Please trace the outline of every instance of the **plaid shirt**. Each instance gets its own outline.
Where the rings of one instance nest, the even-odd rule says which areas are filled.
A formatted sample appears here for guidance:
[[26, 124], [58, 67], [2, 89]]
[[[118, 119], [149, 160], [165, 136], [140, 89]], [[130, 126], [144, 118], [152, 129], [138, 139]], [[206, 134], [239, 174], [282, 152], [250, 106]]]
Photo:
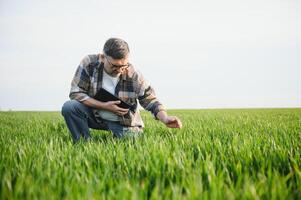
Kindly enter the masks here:
[[[160, 111], [165, 110], [164, 106], [160, 103], [156, 97], [153, 89], [146, 81], [143, 77], [141, 73], [137, 72], [131, 64], [120, 76], [119, 81], [115, 89], [115, 95], [124, 101], [131, 104], [135, 106], [136, 108], [135, 112], [129, 111], [125, 116], [119, 116], [120, 124], [125, 126], [134, 127], [145, 127], [141, 117], [138, 108], [137, 110], [138, 101], [143, 108], [151, 112], [154, 116], [156, 118], [157, 113]], [[99, 59], [99, 54], [95, 54], [84, 57], [77, 69], [71, 84], [71, 89], [69, 95], [70, 99], [74, 99], [81, 102], [89, 98], [93, 97], [96, 93], [102, 86], [102, 81], [103, 75], [104, 65]], [[93, 112], [98, 122], [102, 122], [98, 109], [93, 109]]]

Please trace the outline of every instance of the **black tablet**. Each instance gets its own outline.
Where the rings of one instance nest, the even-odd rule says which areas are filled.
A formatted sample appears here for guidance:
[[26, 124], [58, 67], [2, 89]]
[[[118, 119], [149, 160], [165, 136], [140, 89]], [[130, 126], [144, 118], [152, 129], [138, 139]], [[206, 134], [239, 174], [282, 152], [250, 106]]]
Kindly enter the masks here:
[[98, 100], [103, 102], [114, 101], [120, 101], [121, 103], [116, 105], [122, 108], [124, 108], [132, 110], [134, 113], [135, 109], [135, 106], [129, 104], [125, 102], [119, 98], [112, 94], [106, 90], [102, 88], [101, 87], [93, 98], [97, 99]]

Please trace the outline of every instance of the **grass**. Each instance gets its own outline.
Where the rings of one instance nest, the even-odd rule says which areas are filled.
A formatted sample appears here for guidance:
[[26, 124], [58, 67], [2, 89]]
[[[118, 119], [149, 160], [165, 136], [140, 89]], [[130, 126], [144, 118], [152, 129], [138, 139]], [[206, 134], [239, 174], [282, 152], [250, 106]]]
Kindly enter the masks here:
[[88, 142], [81, 141], [77, 144], [73, 145], [64, 121], [59, 112], [0, 112], [0, 199], [157, 199], [301, 199], [301, 109], [234, 109], [220, 110], [170, 110], [169, 114], [176, 115], [181, 118], [184, 125], [182, 130], [168, 129], [162, 124], [153, 119], [149, 113], [142, 112], [146, 127], [143, 136], [135, 140], [115, 140], [108, 131], [92, 131], [93, 140]]

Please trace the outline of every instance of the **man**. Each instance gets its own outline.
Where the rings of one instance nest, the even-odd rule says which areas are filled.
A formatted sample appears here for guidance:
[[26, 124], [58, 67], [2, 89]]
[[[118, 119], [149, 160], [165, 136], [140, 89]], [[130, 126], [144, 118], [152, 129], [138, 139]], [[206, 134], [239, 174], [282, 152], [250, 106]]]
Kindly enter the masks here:
[[[124, 40], [117, 38], [111, 38], [106, 41], [103, 49], [103, 53], [86, 56], [80, 63], [71, 84], [71, 90], [69, 96], [71, 100], [65, 102], [62, 108], [62, 114], [64, 117], [68, 128], [71, 133], [74, 142], [77, 142], [82, 135], [84, 139], [91, 139], [89, 128], [104, 130], [108, 130], [112, 132], [114, 137], [121, 138], [130, 135], [139, 135], [143, 130], [144, 125], [137, 107], [139, 101], [141, 106], [152, 113], [154, 117], [164, 123], [167, 127], [174, 128], [182, 128], [182, 123], [176, 116], [168, 116], [165, 109], [156, 97], [153, 89], [145, 80], [141, 73], [137, 72], [129, 62], [129, 49], [128, 45]], [[119, 107], [120, 101], [114, 101], [102, 102], [93, 98], [100, 88], [102, 88], [129, 104], [133, 105], [135, 109], [131, 110]]]

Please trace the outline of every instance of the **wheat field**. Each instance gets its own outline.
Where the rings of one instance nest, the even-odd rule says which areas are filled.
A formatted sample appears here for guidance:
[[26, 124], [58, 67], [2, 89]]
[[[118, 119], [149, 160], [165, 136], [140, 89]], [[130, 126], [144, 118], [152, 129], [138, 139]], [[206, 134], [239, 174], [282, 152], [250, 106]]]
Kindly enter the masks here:
[[177, 115], [182, 121], [184, 126], [181, 130], [167, 128], [161, 123], [153, 119], [149, 112], [141, 112], [146, 126], [143, 135], [135, 139], [130, 138], [119, 140], [113, 138], [111, 133], [107, 131], [91, 130], [93, 139], [89, 141], [81, 141], [74, 145], [62, 117], [59, 112], [0, 112], [0, 199], [143, 199], [294, 199], [301, 199], [301, 109], [204, 109], [200, 110], [168, 110], [169, 115]]

